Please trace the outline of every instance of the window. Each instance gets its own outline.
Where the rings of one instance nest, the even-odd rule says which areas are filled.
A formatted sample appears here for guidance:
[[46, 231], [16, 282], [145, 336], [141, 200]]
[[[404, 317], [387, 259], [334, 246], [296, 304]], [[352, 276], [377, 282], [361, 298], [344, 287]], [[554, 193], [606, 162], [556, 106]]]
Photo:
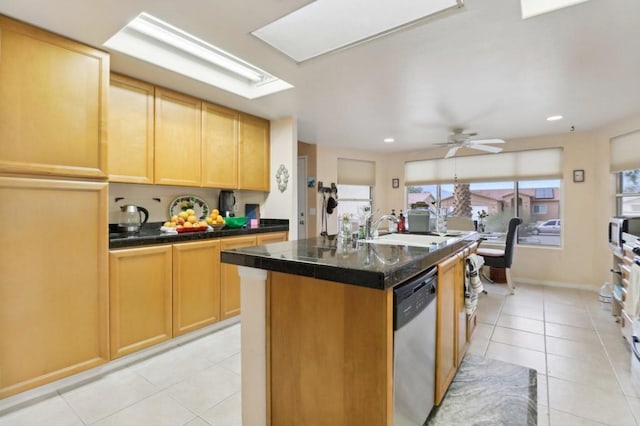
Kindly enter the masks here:
[[353, 185], [337, 184], [338, 192], [337, 220], [340, 222], [345, 214], [349, 215], [352, 219], [352, 221], [360, 221], [362, 214], [365, 209], [372, 211], [372, 205], [371, 186], [365, 185]]
[[640, 169], [635, 169], [633, 170], [627, 170], [616, 173], [617, 181], [617, 191], [616, 195], [617, 207], [617, 215], [622, 216], [640, 216]]
[[547, 205], [533, 205], [532, 208], [532, 213], [538, 215], [546, 215], [548, 210], [547, 207]]
[[446, 211], [448, 216], [456, 216], [471, 217], [479, 227], [483, 226], [486, 232], [507, 234], [509, 220], [516, 215], [524, 219], [518, 233], [518, 243], [530, 245], [549, 246], [559, 246], [561, 241], [560, 202], [560, 179], [551, 180], [486, 182], [409, 186], [407, 190], [407, 205], [422, 201], [431, 207], [431, 201], [437, 200]]

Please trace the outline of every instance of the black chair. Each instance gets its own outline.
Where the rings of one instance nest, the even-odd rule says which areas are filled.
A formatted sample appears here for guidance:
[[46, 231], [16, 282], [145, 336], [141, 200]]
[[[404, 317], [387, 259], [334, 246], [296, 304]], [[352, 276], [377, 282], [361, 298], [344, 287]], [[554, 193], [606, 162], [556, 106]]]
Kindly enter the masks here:
[[515, 287], [512, 280], [510, 270], [512, 262], [518, 226], [523, 222], [521, 218], [515, 217], [510, 219], [504, 248], [500, 249], [479, 247], [476, 253], [484, 258], [484, 265], [494, 268], [505, 269], [507, 284], [511, 294], [513, 294]]

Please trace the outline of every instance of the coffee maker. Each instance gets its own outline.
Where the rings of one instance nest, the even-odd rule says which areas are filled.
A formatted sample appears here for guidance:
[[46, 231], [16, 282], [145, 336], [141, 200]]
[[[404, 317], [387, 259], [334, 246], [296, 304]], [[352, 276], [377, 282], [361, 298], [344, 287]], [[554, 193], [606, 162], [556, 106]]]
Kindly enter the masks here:
[[234, 216], [234, 213], [236, 201], [235, 196], [233, 191], [221, 190], [219, 194], [219, 198], [218, 205], [219, 214], [223, 216]]

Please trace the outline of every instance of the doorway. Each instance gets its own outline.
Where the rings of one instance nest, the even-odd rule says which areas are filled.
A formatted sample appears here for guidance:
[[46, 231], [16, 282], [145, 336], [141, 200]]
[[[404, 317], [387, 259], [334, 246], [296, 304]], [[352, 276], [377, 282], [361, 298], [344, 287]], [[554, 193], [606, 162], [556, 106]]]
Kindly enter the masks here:
[[297, 206], [298, 239], [306, 239], [307, 237], [307, 182], [307, 156], [300, 156], [297, 160], [297, 192], [298, 208]]

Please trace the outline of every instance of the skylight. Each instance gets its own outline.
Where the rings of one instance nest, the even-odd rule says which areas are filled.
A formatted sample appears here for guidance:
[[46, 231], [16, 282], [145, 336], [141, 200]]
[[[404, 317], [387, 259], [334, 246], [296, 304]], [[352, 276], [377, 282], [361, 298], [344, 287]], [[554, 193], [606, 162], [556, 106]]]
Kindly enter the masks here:
[[397, 0], [393, 1], [377, 0], [317, 0], [251, 33], [298, 62], [301, 62], [323, 54], [353, 46], [418, 22], [438, 12], [463, 5], [463, 0]]
[[146, 13], [142, 12], [105, 43], [107, 47], [125, 54], [244, 97], [252, 99], [267, 95], [293, 87], [292, 85], [247, 62], [240, 59], [184, 31]]
[[588, 1], [590, 0], [521, 0], [521, 5], [522, 19], [525, 19], [571, 6]]

